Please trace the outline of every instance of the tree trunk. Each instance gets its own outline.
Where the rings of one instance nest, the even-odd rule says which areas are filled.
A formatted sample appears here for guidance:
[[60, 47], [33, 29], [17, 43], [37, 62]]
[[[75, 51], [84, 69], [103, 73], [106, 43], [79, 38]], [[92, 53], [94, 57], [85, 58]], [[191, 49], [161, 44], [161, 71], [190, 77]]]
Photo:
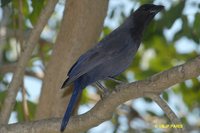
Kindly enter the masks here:
[[71, 66], [77, 59], [80, 55], [95, 44], [102, 30], [105, 16], [106, 16], [108, 4], [108, 0], [67, 0], [65, 5], [65, 9], [63, 19], [61, 25], [60, 31], [57, 38], [56, 43], [54, 47], [52, 55], [47, 67], [43, 83], [42, 90], [36, 114], [36, 119], [41, 119], [53, 117], [60, 117], [63, 115], [67, 105], [69, 97], [63, 97], [63, 91], [59, 90], [62, 84], [66, 77], [66, 75]]

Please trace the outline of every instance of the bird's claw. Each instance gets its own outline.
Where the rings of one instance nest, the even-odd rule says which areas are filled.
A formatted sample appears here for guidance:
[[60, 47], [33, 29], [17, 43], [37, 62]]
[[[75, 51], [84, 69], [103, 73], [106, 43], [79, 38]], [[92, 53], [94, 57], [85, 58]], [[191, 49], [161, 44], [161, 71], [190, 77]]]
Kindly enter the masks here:
[[109, 92], [111, 91], [108, 90], [104, 91], [104, 92], [100, 94], [100, 98], [103, 99], [111, 93]]

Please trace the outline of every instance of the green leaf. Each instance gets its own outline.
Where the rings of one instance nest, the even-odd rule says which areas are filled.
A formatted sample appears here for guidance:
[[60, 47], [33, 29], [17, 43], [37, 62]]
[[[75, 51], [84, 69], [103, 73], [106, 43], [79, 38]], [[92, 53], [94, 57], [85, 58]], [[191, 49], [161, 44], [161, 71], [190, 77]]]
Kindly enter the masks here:
[[149, 103], [152, 103], [152, 99], [148, 98], [149, 97], [144, 97], [144, 100]]
[[45, 3], [45, 0], [32, 0], [32, 5], [31, 3], [33, 10], [29, 17], [33, 25], [35, 24], [37, 20], [39, 15], [40, 15], [41, 12], [44, 7]]
[[162, 23], [165, 23], [165, 26], [168, 28], [170, 28], [174, 23], [177, 18], [181, 17], [183, 10], [185, 6], [185, 1], [182, 1], [180, 2], [176, 5], [172, 6], [171, 9], [165, 12], [164, 12], [163, 16], [164, 16], [162, 20]]
[[[23, 105], [24, 104], [20, 101], [17, 101], [15, 105], [15, 108], [14, 109], [17, 113], [17, 117], [19, 122], [24, 121], [25, 117], [24, 119]], [[33, 119], [36, 111], [36, 104], [30, 101], [26, 101], [28, 102], [28, 107], [29, 111], [30, 119]]]
[[111, 29], [110, 28], [106, 26], [106, 27], [103, 28], [103, 32], [104, 36], [108, 35], [111, 31]]
[[5, 99], [7, 91], [0, 91], [0, 109], [1, 111], [1, 107], [3, 103], [4, 98]]
[[1, 7], [3, 7], [9, 4], [12, 0], [1, 0]]
[[81, 104], [85, 104], [89, 102], [88, 93], [87, 89], [85, 89], [82, 91], [81, 98]]
[[112, 19], [115, 15], [116, 8], [114, 8], [111, 12], [109, 18]]
[[192, 34], [193, 32], [192, 36], [193, 34], [193, 39], [196, 43], [200, 43], [200, 13], [196, 13], [195, 18], [195, 19], [193, 27], [193, 31]]
[[149, 115], [154, 116], [158, 116], [156, 113], [149, 110], [146, 111]]
[[163, 92], [162, 95], [162, 96], [167, 102], [169, 100], [169, 96], [167, 92]]
[[191, 80], [192, 82], [192, 86], [189, 86], [185, 83], [187, 82], [182, 83], [174, 89], [175, 93], [179, 93], [180, 94], [181, 92], [183, 99], [184, 103], [185, 103], [189, 110], [191, 110], [195, 108], [196, 107], [200, 106], [200, 103], [197, 101], [200, 101], [200, 84], [198, 80], [198, 79], [195, 78]]

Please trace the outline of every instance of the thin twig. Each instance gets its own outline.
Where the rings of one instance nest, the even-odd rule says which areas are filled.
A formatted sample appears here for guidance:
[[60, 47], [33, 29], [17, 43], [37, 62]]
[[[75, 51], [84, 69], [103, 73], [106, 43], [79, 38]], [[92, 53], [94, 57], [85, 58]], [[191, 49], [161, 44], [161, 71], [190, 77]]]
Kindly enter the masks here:
[[[22, 12], [23, 2], [22, 0], [18, 0], [19, 5], [18, 16], [19, 20], [18, 18], [19, 28], [19, 36], [17, 36], [18, 41], [20, 44], [20, 51], [23, 52], [25, 47], [23, 46], [24, 42], [23, 27], [24, 23], [23, 22], [23, 17], [24, 17]], [[26, 90], [24, 86], [24, 79], [22, 82], [22, 104], [23, 114], [26, 122], [27, 121], [29, 120], [29, 111], [26, 98]], [[18, 58], [20, 54], [18, 52], [17, 50], [18, 56]]]
[[[152, 93], [145, 93], [145, 97], [146, 96], [150, 98], [157, 103], [160, 107], [165, 113], [170, 120], [175, 126], [178, 125], [182, 125], [181, 121], [180, 120], [169, 106], [158, 94]], [[176, 132], [179, 133], [186, 133], [185, 128], [184, 130], [184, 126], [183, 128], [175, 128]]]
[[24, 82], [22, 85], [22, 103], [23, 107], [22, 105], [24, 115], [25, 121], [29, 121], [30, 119], [30, 115], [29, 111], [28, 104], [26, 97], [26, 89], [24, 85]]
[[20, 44], [20, 50], [23, 51], [24, 51], [24, 47], [23, 44], [24, 40], [23, 29], [23, 24], [24, 26], [23, 20], [23, 16], [24, 18], [22, 11], [23, 5], [23, 1], [22, 0], [18, 0], [19, 6], [18, 12], [18, 16], [19, 30], [19, 35], [18, 39]]
[[25, 44], [26, 44], [26, 47], [24, 51], [21, 55], [18, 63], [16, 71], [13, 76], [13, 78], [9, 86], [6, 98], [1, 109], [0, 116], [0, 123], [3, 124], [7, 124], [10, 116], [10, 114], [13, 108], [15, 103], [15, 99], [23, 78], [24, 73], [26, 65], [27, 64], [38, 41], [40, 37], [40, 35], [49, 18], [53, 12], [56, 4], [59, 1], [57, 0], [49, 0], [47, 4], [42, 11], [35, 26], [30, 35], [29, 38]]
[[[0, 74], [13, 73], [14, 73], [17, 67], [17, 65], [15, 64], [7, 64], [9, 65], [4, 65], [0, 67]], [[44, 74], [45, 73], [40, 72], [42, 73], [36, 72], [38, 73], [35, 72], [26, 70], [25, 72], [25, 76], [28, 76], [42, 80], [43, 80]]]
[[2, 17], [0, 23], [0, 64], [2, 64], [3, 52], [4, 45], [6, 44], [6, 39], [4, 39], [7, 35], [8, 26], [7, 26], [10, 19], [11, 13], [10, 7], [8, 6], [6, 6], [2, 8]]

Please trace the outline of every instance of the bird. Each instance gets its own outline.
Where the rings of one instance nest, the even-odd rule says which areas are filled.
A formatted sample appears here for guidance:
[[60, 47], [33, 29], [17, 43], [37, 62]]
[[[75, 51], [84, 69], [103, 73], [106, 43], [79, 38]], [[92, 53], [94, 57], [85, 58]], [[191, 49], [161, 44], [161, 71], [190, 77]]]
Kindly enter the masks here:
[[60, 131], [63, 132], [68, 124], [70, 117], [73, 111], [74, 107], [77, 102], [77, 100], [81, 94], [83, 89], [89, 85], [102, 80], [114, 79], [114, 78], [127, 69], [132, 62], [137, 51], [140, 45], [144, 31], [156, 14], [165, 8], [161, 5], [149, 4], [142, 5], [127, 18], [121, 25], [100, 41], [92, 48], [80, 56], [73, 66], [72, 66], [67, 75], [68, 77], [64, 82], [61, 88], [64, 88], [68, 86], [73, 83], [74, 86], [70, 100], [63, 118], [61, 124]]

